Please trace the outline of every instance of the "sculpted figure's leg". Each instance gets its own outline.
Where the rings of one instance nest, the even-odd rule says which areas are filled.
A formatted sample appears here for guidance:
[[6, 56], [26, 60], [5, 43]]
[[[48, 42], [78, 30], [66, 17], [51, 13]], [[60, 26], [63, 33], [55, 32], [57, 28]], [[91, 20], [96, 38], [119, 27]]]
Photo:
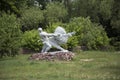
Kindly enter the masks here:
[[44, 52], [48, 52], [48, 49], [49, 51], [52, 46], [48, 43], [45, 43], [43, 47], [41, 52], [44, 53]]
[[42, 49], [41, 53], [45, 52], [46, 46], [47, 48], [46, 44], [44, 44]]
[[48, 41], [46, 44], [46, 46], [47, 46], [45, 50], [45, 52], [48, 52], [52, 46]]
[[51, 47], [47, 47], [45, 50], [45, 52], [48, 52], [49, 51]]
[[59, 44], [51, 43], [52, 45], [53, 46], [62, 51], [67, 52], [69, 51], [67, 50], [66, 50], [58, 45]]

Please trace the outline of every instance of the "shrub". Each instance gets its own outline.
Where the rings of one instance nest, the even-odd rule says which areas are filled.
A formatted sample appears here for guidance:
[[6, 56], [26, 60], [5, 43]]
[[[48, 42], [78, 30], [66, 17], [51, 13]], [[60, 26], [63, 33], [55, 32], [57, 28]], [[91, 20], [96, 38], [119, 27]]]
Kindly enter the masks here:
[[39, 34], [37, 30], [30, 30], [32, 31], [27, 31], [23, 34], [22, 39], [22, 47], [25, 48], [30, 49], [34, 51], [40, 51], [40, 50], [42, 47], [42, 41], [38, 41], [40, 40]]
[[17, 54], [19, 50], [20, 45], [20, 41], [21, 37], [20, 39], [21, 34], [20, 27], [20, 22], [19, 24], [18, 20], [14, 14], [11, 14], [11, 15], [3, 13], [0, 17], [0, 51], [1, 57], [5, 56], [5, 55], [9, 56], [13, 56]]
[[76, 18], [71, 19], [71, 21], [67, 24], [69, 25], [66, 25], [67, 30], [72, 31], [76, 31], [76, 36], [79, 44], [77, 45], [84, 46], [85, 46], [89, 49], [100, 49], [101, 47], [109, 45], [109, 39], [106, 34], [102, 26], [98, 24], [94, 23], [91, 22], [88, 16], [87, 18], [80, 17]]
[[73, 35], [73, 36], [69, 38], [67, 44], [67, 48], [68, 50], [72, 50], [78, 45], [78, 41], [77, 36]]
[[120, 37], [116, 38], [117, 37], [112, 37], [110, 42], [112, 46], [113, 44], [114, 48], [114, 49], [119, 51], [120, 49], [120, 40], [119, 42]]

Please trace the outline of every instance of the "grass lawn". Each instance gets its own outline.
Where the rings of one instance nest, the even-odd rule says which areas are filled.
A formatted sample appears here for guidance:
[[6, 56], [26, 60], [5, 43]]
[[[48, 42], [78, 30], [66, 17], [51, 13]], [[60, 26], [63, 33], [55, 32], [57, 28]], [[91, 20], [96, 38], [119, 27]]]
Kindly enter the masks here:
[[120, 80], [120, 52], [109, 52], [91, 51], [86, 51], [84, 52], [76, 53], [76, 56], [75, 56], [73, 61], [37, 61], [32, 61], [28, 60], [28, 57], [31, 55], [26, 54], [22, 54], [16, 57], [12, 58], [8, 58], [0, 59], [0, 80]]

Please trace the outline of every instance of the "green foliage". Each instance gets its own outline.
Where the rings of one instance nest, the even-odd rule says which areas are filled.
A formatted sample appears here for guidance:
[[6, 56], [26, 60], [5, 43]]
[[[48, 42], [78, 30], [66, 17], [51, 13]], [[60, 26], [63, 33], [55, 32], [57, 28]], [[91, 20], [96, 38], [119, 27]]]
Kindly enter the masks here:
[[113, 29], [116, 29], [116, 32], [120, 34], [120, 3], [119, 5], [120, 1], [119, 0], [115, 0], [112, 11], [112, 17], [111, 24]]
[[41, 49], [42, 45], [42, 43], [40, 42], [43, 42], [38, 40], [40, 40], [39, 34], [37, 30], [30, 30], [32, 31], [27, 31], [23, 34], [22, 39], [22, 45], [25, 49], [26, 48], [36, 51], [39, 51]]
[[74, 17], [79, 17], [80, 16], [85, 17], [90, 16], [92, 21], [96, 22], [100, 22], [99, 19], [107, 20], [111, 18], [112, 13], [111, 9], [112, 11], [114, 0], [75, 0], [71, 2], [70, 2], [68, 7], [69, 15], [69, 16]]
[[26, 6], [26, 2], [29, 0], [0, 0], [0, 11], [8, 12], [9, 10], [11, 13], [15, 13], [16, 15], [20, 15], [20, 8], [22, 8]]
[[0, 15], [0, 34], [1, 32], [0, 37], [0, 53], [1, 57], [5, 55], [12, 56], [16, 55], [18, 53], [20, 45], [20, 39], [21, 33], [20, 28], [20, 24], [17, 19], [15, 15], [13, 14], [10, 15], [3, 13], [1, 17]]
[[73, 34], [73, 36], [69, 38], [67, 43], [66, 46], [68, 50], [72, 50], [77, 46], [79, 45], [78, 42], [77, 36], [74, 36]]
[[51, 23], [60, 21], [64, 20], [66, 15], [67, 15], [67, 11], [65, 7], [62, 3], [54, 2], [50, 3], [48, 3], [46, 7], [45, 13], [45, 17], [48, 23]]
[[[99, 24], [104, 25], [103, 26], [106, 31], [105, 36], [107, 32], [107, 34], [111, 39], [111, 44], [117, 47], [117, 45], [119, 50], [120, 34], [120, 0], [0, 0], [0, 15], [2, 15], [2, 12], [11, 13], [15, 13], [20, 20], [22, 25], [22, 31], [30, 30], [38, 28], [38, 26], [41, 26], [49, 32], [49, 31], [53, 31], [55, 27], [50, 27], [53, 24], [57, 22], [69, 22], [70, 19], [76, 17], [81, 17], [79, 16], [86, 18], [84, 17], [90, 16], [90, 20], [93, 22], [99, 23], [98, 24], [94, 24], [91, 26], [101, 26]], [[92, 41], [94, 38], [92, 34], [89, 34], [92, 30], [91, 31], [86, 33], [86, 36], [84, 36], [85, 33], [80, 35], [84, 35], [83, 36], [77, 36], [77, 40], [79, 38], [85, 38], [85, 41], [79, 40], [79, 45], [81, 41], [85, 44], [89, 41], [88, 37], [90, 38], [91, 42], [89, 42], [93, 44], [94, 48], [97, 41], [98, 43], [96, 44], [104, 44], [99, 40], [102, 40], [102, 38], [97, 39], [96, 42]], [[77, 35], [80, 33], [78, 32], [83, 32], [80, 30], [90, 30], [87, 27], [87, 29], [84, 27], [86, 29], [84, 29], [81, 27], [78, 29], [76, 25]], [[39, 8], [37, 7], [35, 7], [34, 2], [37, 1], [39, 2]], [[77, 23], [78, 24], [81, 26], [88, 26], [90, 25], [86, 25], [86, 23], [83, 24]], [[69, 30], [65, 27], [68, 32]], [[50, 26], [49, 27], [45, 27], [48, 26]], [[92, 24], [91, 21], [90, 23]], [[72, 32], [72, 27], [71, 30]], [[76, 24], [75, 22], [74, 24]], [[90, 45], [89, 43], [88, 45]], [[100, 29], [101, 31], [101, 28]], [[101, 35], [101, 32], [100, 33]]]
[[120, 33], [120, 16], [119, 18], [120, 12], [120, 0], [75, 0], [71, 1], [67, 1], [68, 14], [70, 18], [73, 17], [78, 17], [80, 16], [85, 17], [90, 16], [90, 18], [92, 22], [96, 22], [102, 25], [103, 25], [104, 29], [105, 28], [107, 35], [111, 38], [117, 38], [117, 41], [115, 40], [114, 42], [116, 45], [115, 41], [116, 42], [120, 41], [119, 37]]
[[104, 0], [102, 1], [101, 2], [100, 7], [100, 11], [99, 11], [103, 18], [106, 19], [110, 19], [111, 18], [112, 10], [111, 12], [112, 8], [113, 5], [114, 1], [115, 0]]
[[81, 17], [79, 16], [85, 17], [90, 16], [91, 20], [95, 22], [99, 22], [99, 15], [98, 17], [99, 10], [100, 0], [75, 0], [71, 2], [69, 2], [69, 6], [67, 6], [68, 8], [69, 14], [68, 15], [70, 16], [67, 16], [72, 18], [75, 17]]
[[102, 26], [91, 22], [88, 16], [87, 18], [77, 17], [79, 18], [73, 18], [70, 22], [66, 27], [67, 27], [67, 30], [72, 31], [76, 31], [76, 36], [79, 43], [79, 45], [84, 46], [85, 46], [89, 49], [98, 49], [100, 47], [107, 46], [109, 44], [109, 40]]
[[119, 42], [120, 37], [113, 37], [112, 39], [111, 37], [111, 42], [110, 43], [114, 46], [115, 50], [118, 50], [119, 52], [120, 48], [120, 40]]
[[116, 46], [114, 47], [118, 50], [120, 50], [120, 0], [114, 0], [113, 9], [112, 7], [112, 11], [111, 24], [110, 22], [111, 28], [109, 32], [109, 36], [111, 37], [111, 42], [113, 46]]
[[60, 26], [64, 23], [59, 22], [55, 22], [57, 23], [54, 23], [48, 26], [47, 27], [45, 30], [46, 31], [49, 33], [54, 33], [54, 30], [58, 27], [56, 26]]
[[44, 18], [43, 13], [39, 8], [35, 7], [31, 7], [28, 9], [24, 10], [24, 12], [22, 13], [21, 22], [22, 26], [23, 25], [25, 30], [29, 30], [34, 29], [38, 27], [39, 23], [43, 23], [42, 22]]

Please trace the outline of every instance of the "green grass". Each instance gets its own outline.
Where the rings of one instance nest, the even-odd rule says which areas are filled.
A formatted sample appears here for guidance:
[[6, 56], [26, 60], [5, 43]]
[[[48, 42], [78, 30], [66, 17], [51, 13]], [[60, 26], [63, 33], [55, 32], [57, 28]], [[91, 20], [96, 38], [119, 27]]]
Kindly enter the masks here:
[[[81, 52], [76, 54], [73, 61], [37, 61], [32, 61], [28, 60], [28, 57], [31, 55], [22, 55], [22, 54], [16, 57], [12, 58], [8, 58], [0, 59], [0, 80], [120, 80], [120, 52], [109, 52], [91, 51], [84, 51], [86, 52]], [[87, 59], [88, 61], [85, 60]]]

